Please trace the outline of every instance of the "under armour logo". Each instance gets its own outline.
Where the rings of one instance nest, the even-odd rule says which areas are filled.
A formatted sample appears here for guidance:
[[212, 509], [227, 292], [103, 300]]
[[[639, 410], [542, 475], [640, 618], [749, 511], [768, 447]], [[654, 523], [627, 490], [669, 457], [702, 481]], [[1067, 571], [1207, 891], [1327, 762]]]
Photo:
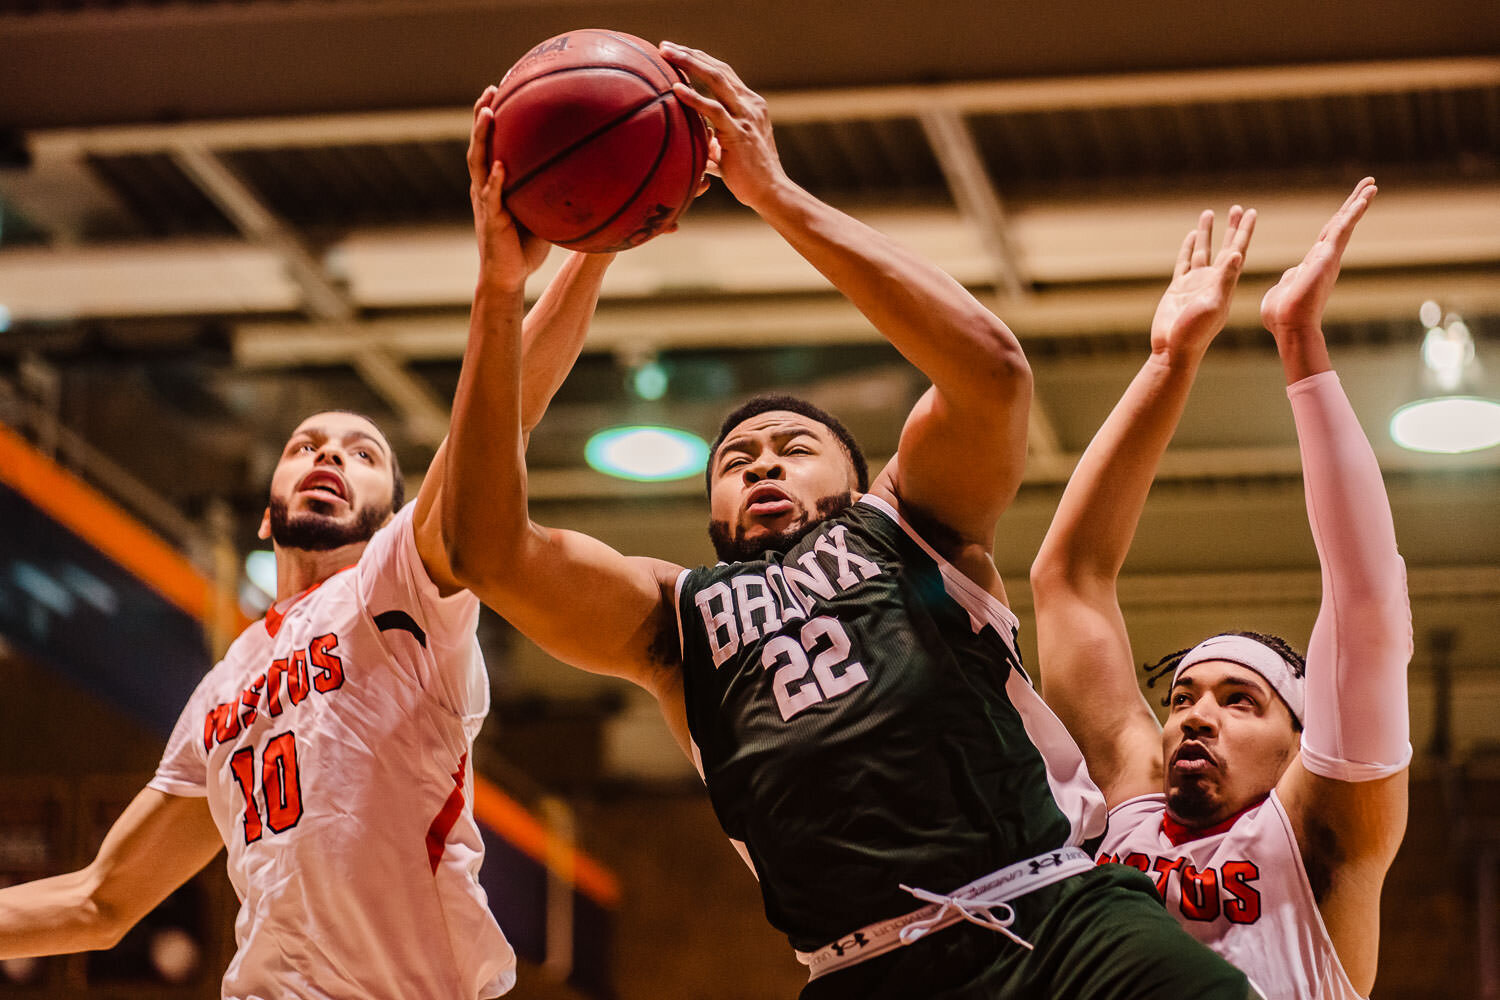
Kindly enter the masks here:
[[868, 942], [863, 933], [858, 931], [849, 936], [833, 943], [829, 946], [839, 957], [843, 957], [847, 951], [864, 947]]
[[1030, 869], [1030, 874], [1034, 875], [1046, 868], [1060, 866], [1063, 862], [1063, 856], [1060, 852], [1055, 852], [1049, 856], [1030, 859], [1029, 863]]

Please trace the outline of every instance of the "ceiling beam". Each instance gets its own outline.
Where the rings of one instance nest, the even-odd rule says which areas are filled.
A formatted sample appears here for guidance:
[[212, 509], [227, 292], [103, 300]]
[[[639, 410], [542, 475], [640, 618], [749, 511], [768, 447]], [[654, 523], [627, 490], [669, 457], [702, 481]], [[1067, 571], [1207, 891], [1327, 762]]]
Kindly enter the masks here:
[[[478, 260], [469, 226], [352, 231], [314, 262], [303, 260], [304, 285], [287, 280], [282, 240], [251, 248], [231, 240], [159, 241], [111, 246], [0, 249], [0, 295], [15, 321], [294, 310], [314, 264], [360, 309], [465, 308], [471, 297]], [[1201, 209], [1226, 209], [1232, 197], [1260, 210], [1246, 286], [1296, 263], [1345, 192], [1339, 187], [1298, 190], [1203, 190], [1121, 200], [1106, 198], [1034, 199], [1007, 205], [1004, 228], [1027, 278], [1053, 287], [997, 308], [1023, 335], [1044, 334], [1055, 321], [1059, 332], [1132, 329], [1147, 321], [1176, 249]], [[1500, 264], [1500, 184], [1396, 187], [1383, 192], [1346, 254], [1344, 287], [1372, 269], [1381, 275], [1361, 291], [1365, 304], [1342, 304], [1369, 317], [1391, 308], [1391, 315], [1408, 315], [1425, 297], [1463, 295], [1452, 307], [1478, 314], [1500, 295], [1493, 277], [1473, 270]], [[619, 255], [602, 290], [605, 300], [653, 300], [667, 306], [712, 296], [823, 294], [828, 283], [777, 235], [753, 217], [720, 213], [691, 217], [680, 232]], [[993, 255], [985, 248], [982, 231], [952, 208], [854, 208], [857, 215], [970, 287], [986, 287], [996, 280]], [[1142, 281], [1153, 299], [1144, 305], [1145, 316], [1098, 314], [1091, 303], [1119, 307], [1118, 288]], [[1416, 290], [1397, 268], [1437, 268]], [[563, 256], [556, 253], [529, 288], [534, 295], [556, 270]], [[736, 334], [755, 321], [760, 305], [733, 319]], [[649, 330], [639, 332], [644, 347], [671, 346], [671, 336], [656, 344]]]
[[[351, 331], [359, 309], [327, 273], [321, 261], [288, 224], [278, 217], [217, 155], [203, 147], [185, 142], [172, 150], [172, 156], [188, 177], [218, 206], [248, 240], [279, 258], [302, 292], [304, 306], [315, 320]], [[447, 406], [428, 385], [406, 369], [387, 347], [363, 342], [355, 347], [349, 362], [362, 379], [392, 406], [412, 439], [435, 449], [447, 432]]]
[[[657, 302], [642, 306], [602, 302], [583, 350], [588, 352], [617, 354], [636, 351], [880, 343], [880, 336], [846, 300], [832, 294], [812, 299], [761, 299], [751, 302]], [[457, 360], [467, 343], [468, 323], [462, 314], [375, 318], [348, 328], [298, 322], [243, 322], [233, 328], [233, 351], [238, 365], [265, 370], [343, 364], [365, 343], [381, 343], [406, 360]], [[1484, 273], [1405, 276], [1344, 274], [1324, 317], [1331, 324], [1414, 318], [1421, 302], [1430, 297], [1469, 315], [1500, 314], [1500, 273], [1491, 270]], [[1048, 338], [1137, 333], [1144, 337], [1160, 293], [1160, 288], [1114, 288], [1040, 293], [1004, 307], [1003, 317], [1025, 343]], [[1231, 327], [1259, 328], [1258, 301], [1271, 280], [1244, 280], [1230, 312]]]
[[978, 230], [994, 265], [996, 287], [1006, 299], [1018, 299], [1027, 292], [1027, 284], [1019, 270], [1017, 253], [1011, 241], [1003, 204], [986, 168], [972, 133], [961, 113], [949, 108], [939, 108], [923, 113], [920, 120], [923, 130], [936, 155], [947, 184], [962, 215]]
[[[915, 117], [938, 108], [964, 114], [993, 114], [1111, 107], [1172, 105], [1466, 89], [1500, 85], [1500, 57], [1463, 57], [1278, 66], [938, 84], [775, 92], [766, 96], [776, 122]], [[38, 130], [27, 135], [35, 159], [165, 152], [187, 143], [218, 150], [451, 140], [466, 138], [472, 122], [471, 110], [466, 107], [394, 112], [318, 115], [151, 125]]]

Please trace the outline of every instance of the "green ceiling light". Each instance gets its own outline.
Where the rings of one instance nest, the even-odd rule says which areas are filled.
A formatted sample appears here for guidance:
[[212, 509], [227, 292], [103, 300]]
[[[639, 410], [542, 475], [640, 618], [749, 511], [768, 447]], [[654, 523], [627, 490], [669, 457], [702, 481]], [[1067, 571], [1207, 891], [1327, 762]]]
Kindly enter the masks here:
[[1423, 368], [1421, 380], [1424, 397], [1401, 406], [1391, 416], [1389, 428], [1392, 439], [1401, 447], [1420, 452], [1454, 454], [1476, 451], [1500, 445], [1500, 402], [1486, 391], [1471, 332], [1460, 316], [1451, 312], [1444, 316], [1439, 305], [1430, 301], [1423, 304], [1420, 315], [1427, 330], [1422, 349]]
[[659, 426], [625, 426], [602, 430], [591, 437], [585, 446], [585, 458], [589, 466], [608, 475], [635, 481], [652, 482], [680, 479], [702, 473], [708, 458], [708, 446], [704, 440], [687, 431]]

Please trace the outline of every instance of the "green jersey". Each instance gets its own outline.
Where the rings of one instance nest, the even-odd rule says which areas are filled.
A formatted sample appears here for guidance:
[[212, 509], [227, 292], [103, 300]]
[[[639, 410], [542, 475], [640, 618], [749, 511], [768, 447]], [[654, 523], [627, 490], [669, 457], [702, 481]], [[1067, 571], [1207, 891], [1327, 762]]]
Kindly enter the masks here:
[[911, 911], [920, 905], [900, 884], [946, 893], [998, 868], [1103, 834], [1104, 804], [1073, 741], [1037, 695], [1020, 664], [1016, 618], [1000, 602], [940, 557], [884, 500], [870, 495], [821, 523], [784, 554], [683, 572], [677, 584], [687, 718], [698, 762], [722, 828], [739, 843], [759, 878], [768, 917], [799, 950], [810, 951], [869, 923]]

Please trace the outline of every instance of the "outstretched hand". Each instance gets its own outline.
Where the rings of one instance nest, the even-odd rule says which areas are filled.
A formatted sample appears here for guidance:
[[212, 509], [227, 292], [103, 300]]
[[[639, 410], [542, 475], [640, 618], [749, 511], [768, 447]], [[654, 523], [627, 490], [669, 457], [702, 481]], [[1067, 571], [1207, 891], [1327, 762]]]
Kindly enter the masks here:
[[503, 204], [504, 166], [499, 160], [490, 161], [489, 151], [494, 122], [493, 102], [498, 88], [490, 85], [480, 96], [474, 105], [474, 120], [466, 157], [470, 179], [470, 194], [480, 252], [481, 275], [501, 281], [514, 288], [523, 288], [526, 278], [544, 262], [551, 245], [521, 228]]
[[1356, 186], [1341, 207], [1323, 228], [1301, 262], [1285, 271], [1280, 280], [1263, 298], [1260, 309], [1263, 324], [1277, 338], [1279, 348], [1289, 338], [1302, 334], [1313, 334], [1321, 338], [1321, 321], [1325, 305], [1339, 272], [1342, 254], [1352, 235], [1354, 227], [1368, 207], [1378, 190], [1372, 177], [1365, 177]]
[[1226, 322], [1233, 292], [1243, 268], [1246, 250], [1255, 226], [1256, 212], [1236, 205], [1231, 208], [1222, 247], [1211, 263], [1213, 212], [1206, 210], [1200, 216], [1197, 227], [1186, 236], [1179, 252], [1172, 281], [1158, 305], [1151, 329], [1151, 348], [1154, 355], [1162, 355], [1169, 364], [1196, 362]]
[[663, 58], [707, 90], [706, 95], [683, 83], [674, 84], [673, 90], [678, 99], [701, 114], [713, 131], [714, 142], [710, 147], [709, 172], [719, 176], [738, 200], [752, 208], [786, 178], [775, 145], [766, 100], [745, 85], [729, 65], [705, 53], [669, 42], [662, 42], [660, 48]]

